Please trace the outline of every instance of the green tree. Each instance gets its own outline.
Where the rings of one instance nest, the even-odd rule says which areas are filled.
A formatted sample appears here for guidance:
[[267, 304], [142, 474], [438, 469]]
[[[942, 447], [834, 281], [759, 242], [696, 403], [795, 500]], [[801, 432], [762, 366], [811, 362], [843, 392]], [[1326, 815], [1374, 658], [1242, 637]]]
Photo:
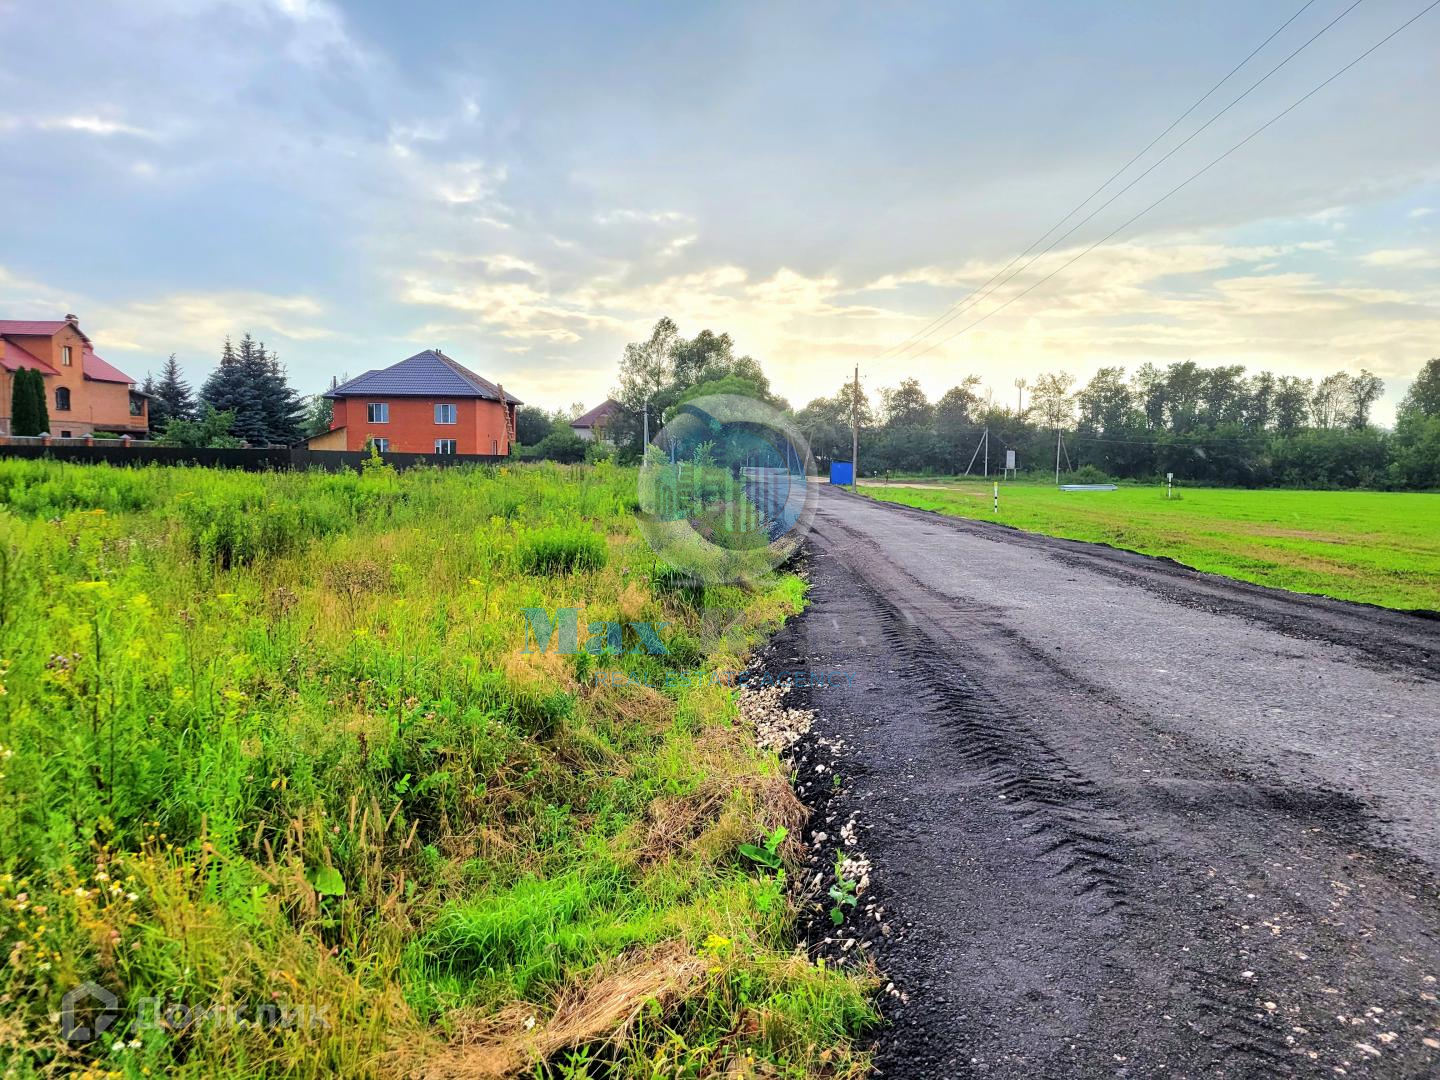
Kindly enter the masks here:
[[1310, 404], [1313, 389], [1312, 380], [1295, 376], [1280, 376], [1275, 383], [1273, 407], [1274, 411], [1274, 426], [1276, 431], [1286, 435], [1293, 434], [1305, 428], [1309, 422]]
[[918, 381], [912, 377], [903, 380], [897, 388], [885, 392], [884, 399], [887, 428], [928, 428], [933, 424], [934, 410]]
[[265, 423], [258, 385], [255, 376], [257, 370], [253, 341], [247, 333], [241, 343], [242, 349], [247, 354], [243, 362], [229, 338], [225, 341], [219, 365], [207, 379], [200, 392], [201, 402], [216, 413], [229, 413], [232, 419], [228, 434], [248, 442], [257, 442], [265, 440]]
[[48, 431], [48, 409], [43, 375], [37, 370], [19, 367], [12, 376], [11, 433], [18, 436], [37, 436]]
[[540, 406], [522, 406], [516, 413], [516, 440], [520, 445], [528, 447], [537, 445], [556, 427], [549, 415]]
[[333, 420], [333, 400], [317, 393], [310, 398], [301, 422], [301, 434], [308, 439], [322, 434], [330, 430]]
[[148, 373], [141, 390], [149, 397], [149, 427], [152, 434], [163, 430], [171, 419], [194, 419], [196, 407], [191, 388], [182, 376], [174, 353], [171, 353], [157, 380]]
[[258, 349], [262, 365], [258, 378], [266, 441], [271, 443], [289, 446], [299, 442], [303, 435], [302, 425], [306, 416], [305, 403], [289, 383], [287, 373], [276, 354], [266, 352], [264, 344], [259, 342]]
[[1370, 410], [1384, 392], [1384, 382], [1368, 370], [1362, 369], [1359, 374], [1351, 377], [1348, 389], [1348, 422], [1350, 427], [1357, 429], [1365, 428], [1369, 424]]
[[1440, 359], [1430, 359], [1415, 380], [1404, 397], [1398, 411], [1401, 417], [1416, 415], [1427, 417], [1440, 417]]
[[1070, 392], [1075, 382], [1074, 376], [1063, 372], [1041, 374], [1032, 388], [1032, 410], [1044, 428], [1051, 430], [1066, 428], [1074, 421], [1075, 396]]

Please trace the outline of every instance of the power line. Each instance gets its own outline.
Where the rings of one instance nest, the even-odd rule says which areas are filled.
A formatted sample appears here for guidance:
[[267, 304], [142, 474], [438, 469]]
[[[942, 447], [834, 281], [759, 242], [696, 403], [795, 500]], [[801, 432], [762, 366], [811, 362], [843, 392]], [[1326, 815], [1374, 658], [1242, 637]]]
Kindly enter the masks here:
[[1316, 0], [1307, 0], [1302, 6], [1143, 148], [1049, 229], [986, 281], [919, 330], [914, 332], [904, 341], [883, 351], [875, 359], [880, 359], [892, 352], [903, 352], [915, 341], [928, 335], [932, 329], [944, 324], [947, 314], [964, 303], [993, 282], [1045, 240], [1125, 172], [1244, 67], [1253, 58], [1312, 5]]
[[942, 319], [936, 329], [953, 321], [967, 309], [978, 305], [1057, 247], [1167, 161], [1272, 77], [1358, 6], [1364, 0], [1354, 0], [1348, 6], [1246, 89], [1114, 194], [1049, 244], [1046, 248], [1027, 259], [1025, 263], [992, 286], [982, 286], [982, 293], [962, 302], [955, 311]]
[[932, 343], [909, 358], [914, 359], [927, 353], [976, 327], [1047, 282], [1054, 277], [1134, 223], [1234, 153], [1385, 44], [1440, 4], [1440, 0], [1434, 0], [1429, 5], [1238, 142], [1134, 215], [1054, 270], [986, 314], [951, 334]]

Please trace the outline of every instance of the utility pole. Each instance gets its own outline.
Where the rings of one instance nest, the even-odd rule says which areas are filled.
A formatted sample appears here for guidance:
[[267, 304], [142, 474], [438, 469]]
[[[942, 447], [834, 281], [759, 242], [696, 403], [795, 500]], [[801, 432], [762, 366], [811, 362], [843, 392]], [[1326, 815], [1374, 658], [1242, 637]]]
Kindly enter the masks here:
[[648, 399], [644, 405], [644, 434], [642, 448], [642, 465], [648, 458], [649, 435], [648, 432]]
[[1057, 425], [1057, 440], [1056, 457], [1055, 480], [1057, 487], [1059, 486], [1060, 472], [1061, 448], [1061, 431]]
[[858, 397], [859, 393], [858, 368], [858, 363], [855, 368], [852, 402], [852, 492], [858, 493], [858, 479], [859, 475], [858, 462]]
[[1017, 417], [1023, 415], [1023, 391], [1028, 385], [1026, 380], [1022, 377], [1015, 380], [1014, 384], [1018, 392], [1017, 413]]
[[989, 430], [987, 426], [984, 435], [984, 476], [988, 479], [988, 456]]

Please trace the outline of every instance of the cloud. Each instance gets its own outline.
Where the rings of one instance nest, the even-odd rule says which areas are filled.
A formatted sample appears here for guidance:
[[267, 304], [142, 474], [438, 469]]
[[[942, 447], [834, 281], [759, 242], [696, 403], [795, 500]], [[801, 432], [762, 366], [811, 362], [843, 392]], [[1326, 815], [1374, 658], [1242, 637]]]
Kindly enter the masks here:
[[1428, 207], [1418, 207], [1409, 211], [1407, 217], [1411, 219], [1418, 219], [1432, 215], [1436, 212], [1434, 208]]
[[629, 224], [644, 224], [655, 225], [687, 223], [693, 220], [688, 214], [672, 210], [648, 211], [632, 209], [614, 209], [594, 215], [594, 220], [597, 224], [604, 225]]
[[325, 309], [318, 301], [306, 296], [281, 296], [257, 292], [219, 291], [178, 293], [111, 306], [96, 304], [78, 312], [92, 337], [107, 348], [163, 355], [175, 350], [208, 356], [217, 355], [225, 338], [246, 331], [272, 343], [277, 337], [294, 342], [314, 342], [341, 336], [324, 322]]
[[1360, 261], [1368, 265], [1377, 267], [1431, 270], [1440, 268], [1440, 254], [1426, 249], [1418, 248], [1407, 248], [1403, 249], [1381, 249], [1370, 252], [1360, 257]]
[[152, 140], [159, 138], [157, 133], [148, 129], [96, 115], [72, 115], [60, 117], [37, 120], [34, 125], [42, 130], [67, 130], [104, 137], [123, 135]]

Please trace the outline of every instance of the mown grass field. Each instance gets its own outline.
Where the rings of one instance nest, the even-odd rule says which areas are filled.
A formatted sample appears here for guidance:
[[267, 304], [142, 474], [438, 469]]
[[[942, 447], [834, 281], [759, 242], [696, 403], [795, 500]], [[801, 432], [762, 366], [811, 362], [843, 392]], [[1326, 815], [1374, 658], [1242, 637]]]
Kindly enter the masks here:
[[1176, 498], [1166, 500], [1163, 486], [1123, 487], [1111, 492], [1061, 492], [1052, 485], [1002, 483], [1000, 514], [992, 514], [992, 484], [973, 482], [916, 482], [911, 486], [877, 483], [861, 484], [865, 495], [944, 513], [1002, 522], [1021, 529], [1169, 557], [1197, 569], [1269, 586], [1401, 609], [1440, 610], [1440, 494], [1344, 491], [1249, 490], [1177, 487]]
[[[747, 649], [803, 604], [803, 581], [776, 574], [747, 589], [674, 590], [634, 525], [635, 473], [604, 467], [258, 475], [185, 468], [132, 470], [0, 460], [0, 985], [0, 1071], [6, 1076], [858, 1076], [866, 1067], [852, 1040], [873, 1018], [863, 979], [820, 967], [792, 950], [793, 908], [783, 876], [739, 851], [803, 816], [777, 758], [757, 751], [727, 687], [687, 680], [665, 689], [595, 684], [600, 669], [655, 679], [669, 669], [734, 670]], [[671, 655], [525, 653], [523, 608], [580, 607], [580, 621], [662, 621]], [[166, 1026], [111, 1030], [87, 1044], [64, 1041], [57, 1020], [64, 992], [91, 979], [132, 1010], [147, 997], [193, 1009], [239, 1006], [263, 1023], [191, 1022], [172, 1009]], [[724, 637], [704, 632], [704, 606], [740, 609], [739, 629]]]

